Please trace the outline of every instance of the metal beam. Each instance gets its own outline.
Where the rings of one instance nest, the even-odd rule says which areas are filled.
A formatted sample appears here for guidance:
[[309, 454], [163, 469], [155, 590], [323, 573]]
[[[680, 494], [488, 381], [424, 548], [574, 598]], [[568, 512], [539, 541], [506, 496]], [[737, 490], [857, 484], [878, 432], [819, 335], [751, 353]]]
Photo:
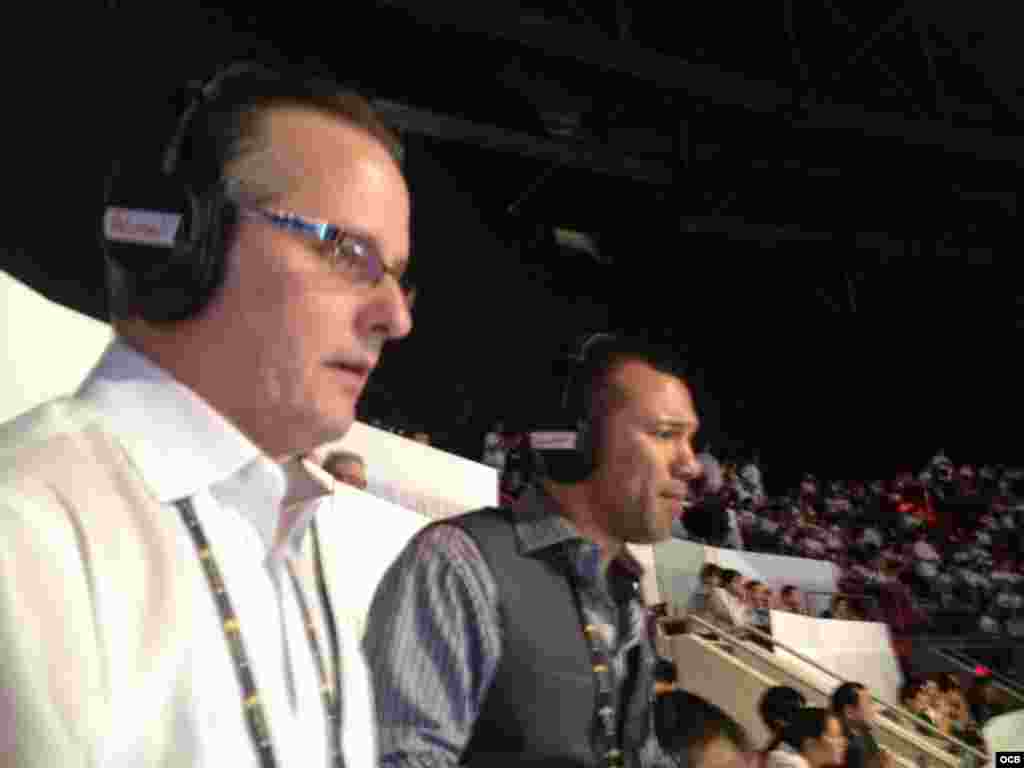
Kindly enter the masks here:
[[758, 81], [711, 66], [691, 63], [628, 43], [623, 43], [578, 26], [521, 16], [502, 8], [499, 3], [467, 4], [424, 3], [407, 0], [378, 0], [379, 6], [399, 11], [420, 23], [434, 27], [444, 27], [526, 47], [562, 59], [567, 59], [605, 71], [619, 73], [671, 90], [683, 90], [715, 102], [743, 106], [755, 111], [772, 112], [791, 103], [794, 94], [770, 81]]
[[667, 161], [632, 156], [614, 148], [554, 140], [437, 113], [394, 102], [381, 100], [375, 102], [374, 106], [389, 124], [400, 130], [443, 140], [469, 144], [491, 150], [506, 152], [545, 161], [555, 165], [569, 167], [661, 185], [671, 184], [673, 180], [672, 169]]
[[[668, 56], [631, 44], [614, 41], [575, 26], [520, 18], [494, 4], [470, 4], [451, 7], [443, 3], [411, 3], [407, 0], [378, 0], [379, 6], [397, 10], [419, 23], [475, 34], [491, 39], [514, 43], [556, 58], [572, 60], [597, 70], [622, 74], [664, 89], [682, 91], [709, 102], [741, 107], [753, 112], [781, 114], [798, 102], [798, 94], [771, 81], [755, 80], [711, 66], [691, 63], [677, 57]], [[992, 160], [1008, 161], [1024, 169], [1024, 141], [996, 136], [990, 132], [954, 129], [938, 121], [908, 120], [902, 116], [869, 111], [857, 105], [810, 105], [805, 126], [815, 128], [843, 128], [868, 135], [899, 139], [909, 144], [933, 146]]]
[[755, 240], [773, 245], [779, 242], [831, 242], [835, 240], [835, 233], [805, 230], [795, 226], [782, 226], [752, 222], [738, 216], [681, 216], [681, 231], [693, 233], [715, 233], [724, 234], [738, 240]]

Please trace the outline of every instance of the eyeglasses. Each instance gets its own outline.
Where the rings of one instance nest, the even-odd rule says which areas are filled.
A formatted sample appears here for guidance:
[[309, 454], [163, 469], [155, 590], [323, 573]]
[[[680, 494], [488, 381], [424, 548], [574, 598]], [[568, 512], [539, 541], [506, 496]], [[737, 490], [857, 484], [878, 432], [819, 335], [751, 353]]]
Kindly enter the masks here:
[[365, 237], [345, 231], [337, 225], [301, 216], [292, 212], [249, 207], [240, 209], [243, 216], [260, 219], [277, 228], [311, 238], [326, 246], [329, 253], [329, 263], [338, 271], [346, 275], [357, 284], [375, 286], [379, 285], [386, 275], [390, 275], [398, 284], [407, 306], [411, 310], [416, 298], [416, 291], [402, 265], [396, 267], [388, 266], [382, 258], [376, 245]]

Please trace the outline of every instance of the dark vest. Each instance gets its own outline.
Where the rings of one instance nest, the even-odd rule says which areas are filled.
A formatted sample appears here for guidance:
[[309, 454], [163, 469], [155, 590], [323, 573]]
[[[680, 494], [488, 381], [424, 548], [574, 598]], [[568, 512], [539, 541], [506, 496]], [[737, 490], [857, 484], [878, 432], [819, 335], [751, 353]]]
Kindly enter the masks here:
[[[498, 583], [503, 655], [462, 759], [464, 765], [497, 768], [504, 765], [585, 766], [599, 768], [604, 762], [595, 755], [596, 687], [590, 655], [567, 574], [570, 564], [561, 545], [525, 555], [520, 552], [511, 509], [486, 509], [442, 521], [462, 528], [476, 543]], [[639, 766], [637, 753], [647, 738], [650, 726], [650, 702], [653, 697], [653, 650], [647, 640], [632, 650], [620, 702], [620, 725], [627, 767]]]

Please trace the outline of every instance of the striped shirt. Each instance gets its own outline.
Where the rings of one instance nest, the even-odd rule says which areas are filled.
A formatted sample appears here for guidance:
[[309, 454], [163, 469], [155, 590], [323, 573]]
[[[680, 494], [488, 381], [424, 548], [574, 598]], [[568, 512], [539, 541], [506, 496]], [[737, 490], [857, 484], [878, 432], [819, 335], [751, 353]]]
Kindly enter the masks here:
[[[371, 608], [365, 641], [365, 651], [375, 689], [381, 762], [389, 768], [438, 768], [458, 765], [502, 658], [502, 630], [499, 615], [499, 584], [471, 537], [455, 525], [437, 524], [416, 535], [380, 582]], [[639, 644], [646, 649], [641, 662], [654, 664], [654, 651], [647, 630], [647, 612], [633, 586], [643, 569], [626, 551], [605, 567], [598, 546], [582, 537], [568, 520], [561, 516], [554, 500], [537, 487], [528, 489], [516, 507], [521, 513], [514, 527], [522, 551], [527, 554], [568, 542], [581, 593], [581, 604], [588, 623], [598, 625], [608, 646], [618, 681], [625, 678], [627, 653]], [[673, 765], [656, 744], [653, 727], [642, 750], [644, 766]], [[630, 597], [617, 603], [613, 596], [626, 584]]]

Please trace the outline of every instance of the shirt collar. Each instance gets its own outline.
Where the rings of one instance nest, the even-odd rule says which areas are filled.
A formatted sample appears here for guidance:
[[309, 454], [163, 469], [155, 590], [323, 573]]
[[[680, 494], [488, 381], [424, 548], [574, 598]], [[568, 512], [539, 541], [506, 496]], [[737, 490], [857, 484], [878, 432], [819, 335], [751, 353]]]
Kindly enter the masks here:
[[309, 460], [295, 458], [283, 464], [288, 490], [282, 504], [281, 526], [270, 553], [271, 560], [276, 562], [288, 558], [297, 558], [301, 556], [305, 535], [321, 509], [334, 506], [337, 482], [331, 475]]
[[[582, 536], [570, 520], [563, 516], [558, 502], [539, 484], [534, 484], [527, 488], [513, 508], [515, 515], [515, 530], [520, 550], [523, 554], [531, 555], [567, 542], [575, 543], [574, 551], [577, 570], [583, 575], [596, 580], [600, 566], [600, 552], [598, 546]], [[645, 569], [624, 546], [622, 550], [609, 566], [609, 573], [618, 573], [632, 579], [641, 580]]]
[[98, 412], [105, 426], [116, 436], [149, 489], [162, 505], [209, 490], [219, 502], [235, 506], [257, 529], [269, 553], [272, 547], [282, 504], [289, 486], [284, 469], [265, 454], [201, 397], [121, 339], [113, 339], [76, 394]]

